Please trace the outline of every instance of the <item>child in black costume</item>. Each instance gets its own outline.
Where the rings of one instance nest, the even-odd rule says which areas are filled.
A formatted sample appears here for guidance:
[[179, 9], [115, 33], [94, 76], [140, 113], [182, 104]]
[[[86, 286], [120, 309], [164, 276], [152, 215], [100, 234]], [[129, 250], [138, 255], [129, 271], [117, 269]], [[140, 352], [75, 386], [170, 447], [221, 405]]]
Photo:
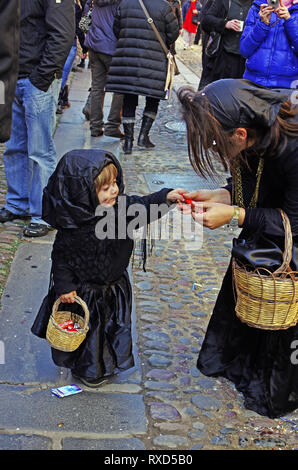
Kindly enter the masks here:
[[[73, 303], [76, 294], [87, 303], [90, 314], [89, 330], [86, 339], [76, 351], [69, 353], [60, 351], [52, 348], [52, 358], [56, 365], [68, 368], [87, 386], [96, 387], [103, 382], [105, 377], [134, 366], [132, 351], [131, 324], [131, 287], [127, 271], [134, 244], [131, 237], [99, 239], [96, 230], [97, 223], [103, 218], [95, 212], [99, 204], [107, 209], [113, 207], [117, 226], [117, 210], [119, 206], [118, 194], [124, 196], [124, 189], [121, 166], [118, 161], [111, 153], [100, 150], [73, 150], [62, 157], [48, 183], [43, 195], [43, 219], [57, 231], [52, 253], [52, 271], [50, 287], [32, 327], [32, 333], [45, 339], [47, 325], [54, 301], [59, 297], [63, 303]], [[183, 199], [181, 195], [185, 190], [163, 189], [155, 193], [144, 196], [126, 196], [126, 209], [137, 203], [145, 207], [148, 218], [145, 223], [150, 222], [150, 204], [174, 203]], [[71, 308], [75, 313], [80, 313], [81, 306], [73, 304]], [[126, 224], [133, 219], [126, 218]]]

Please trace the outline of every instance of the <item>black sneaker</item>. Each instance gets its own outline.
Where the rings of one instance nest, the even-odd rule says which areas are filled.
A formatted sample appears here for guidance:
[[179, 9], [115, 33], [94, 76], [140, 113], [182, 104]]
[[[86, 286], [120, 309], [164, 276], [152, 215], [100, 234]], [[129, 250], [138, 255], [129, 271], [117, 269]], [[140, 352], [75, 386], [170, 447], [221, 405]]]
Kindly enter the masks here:
[[15, 214], [4, 208], [3, 207], [0, 211], [0, 222], [4, 223], [5, 222], [11, 221], [15, 219], [26, 219], [30, 217], [30, 216]]
[[108, 381], [108, 376], [104, 377], [100, 377], [95, 379], [85, 377], [81, 377], [76, 375], [73, 373], [72, 374], [75, 379], [79, 379], [83, 384], [91, 388], [96, 388], [100, 386], [104, 383]]
[[25, 227], [23, 231], [23, 235], [27, 237], [39, 237], [47, 235], [49, 230], [48, 226], [44, 224], [30, 223], [29, 225]]

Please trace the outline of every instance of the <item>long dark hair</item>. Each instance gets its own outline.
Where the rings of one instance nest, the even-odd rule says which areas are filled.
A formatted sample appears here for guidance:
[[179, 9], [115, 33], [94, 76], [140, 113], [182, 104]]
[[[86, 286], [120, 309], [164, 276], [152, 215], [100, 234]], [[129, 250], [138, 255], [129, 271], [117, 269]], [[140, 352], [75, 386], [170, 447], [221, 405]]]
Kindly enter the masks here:
[[196, 172], [205, 177], [212, 177], [218, 172], [218, 162], [226, 172], [228, 170], [232, 172], [236, 165], [242, 164], [242, 162], [248, 163], [249, 154], [261, 155], [265, 158], [269, 156], [272, 157], [280, 153], [287, 147], [288, 137], [298, 137], [298, 123], [294, 119], [297, 114], [297, 107], [294, 108], [289, 99], [282, 105], [278, 114], [277, 118], [271, 128], [248, 128], [247, 133], [248, 139], [252, 138], [254, 142], [253, 146], [244, 151], [234, 159], [230, 156], [231, 144], [232, 146], [231, 138], [233, 134], [233, 130], [226, 130], [213, 115], [212, 108], [206, 96], [194, 91], [192, 87], [181, 87], [178, 92], [178, 96], [179, 100], [182, 105], [182, 116], [186, 123], [187, 131], [188, 152], [191, 164]]

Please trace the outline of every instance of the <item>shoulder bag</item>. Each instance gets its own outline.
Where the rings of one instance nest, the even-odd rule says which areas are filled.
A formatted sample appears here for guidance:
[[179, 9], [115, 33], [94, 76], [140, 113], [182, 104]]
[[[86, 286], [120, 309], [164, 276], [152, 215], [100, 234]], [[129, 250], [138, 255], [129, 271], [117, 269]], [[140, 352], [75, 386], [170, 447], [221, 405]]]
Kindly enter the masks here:
[[[205, 51], [206, 56], [212, 58], [216, 56], [219, 50], [222, 37], [222, 33], [216, 32], [217, 31], [212, 31], [209, 36]], [[231, 0], [229, 0], [229, 5], [227, 14], [225, 20], [227, 20], [227, 19], [231, 4]]]
[[92, 0], [90, 6], [88, 13], [82, 17], [79, 23], [79, 28], [86, 34], [87, 34], [90, 28], [92, 20], [91, 17], [92, 12], [93, 8], [93, 0]]
[[173, 84], [173, 79], [175, 75], [180, 74], [174, 57], [165, 44], [155, 25], [153, 20], [150, 16], [142, 0], [138, 0], [147, 18], [148, 22], [152, 28], [166, 55], [168, 61], [167, 68], [167, 73], [164, 90], [167, 94], [166, 97], [169, 98], [170, 94]]

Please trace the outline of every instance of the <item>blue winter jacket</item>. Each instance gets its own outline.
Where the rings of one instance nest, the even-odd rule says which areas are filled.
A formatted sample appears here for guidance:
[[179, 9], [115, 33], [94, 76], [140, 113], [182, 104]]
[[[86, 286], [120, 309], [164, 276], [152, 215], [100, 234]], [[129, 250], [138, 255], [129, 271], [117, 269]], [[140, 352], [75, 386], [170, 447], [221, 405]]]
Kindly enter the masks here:
[[246, 64], [246, 68], [243, 78], [250, 80], [263, 86], [270, 87], [295, 88], [298, 84], [293, 82], [298, 81], [298, 4], [292, 5], [289, 9], [291, 16], [288, 20], [279, 19], [275, 13], [271, 13], [270, 25], [267, 25], [261, 21], [259, 15], [260, 5], [264, 3], [264, 0], [255, 0], [250, 9], [245, 23], [245, 27], [240, 42], [240, 53], [247, 59]]
[[[90, 29], [86, 35], [85, 42], [86, 47], [94, 51], [110, 55], [114, 54], [117, 42], [113, 29], [114, 19], [120, 0], [93, 0], [92, 20]], [[89, 9], [91, 1], [88, 0], [83, 13], [86, 14]]]

